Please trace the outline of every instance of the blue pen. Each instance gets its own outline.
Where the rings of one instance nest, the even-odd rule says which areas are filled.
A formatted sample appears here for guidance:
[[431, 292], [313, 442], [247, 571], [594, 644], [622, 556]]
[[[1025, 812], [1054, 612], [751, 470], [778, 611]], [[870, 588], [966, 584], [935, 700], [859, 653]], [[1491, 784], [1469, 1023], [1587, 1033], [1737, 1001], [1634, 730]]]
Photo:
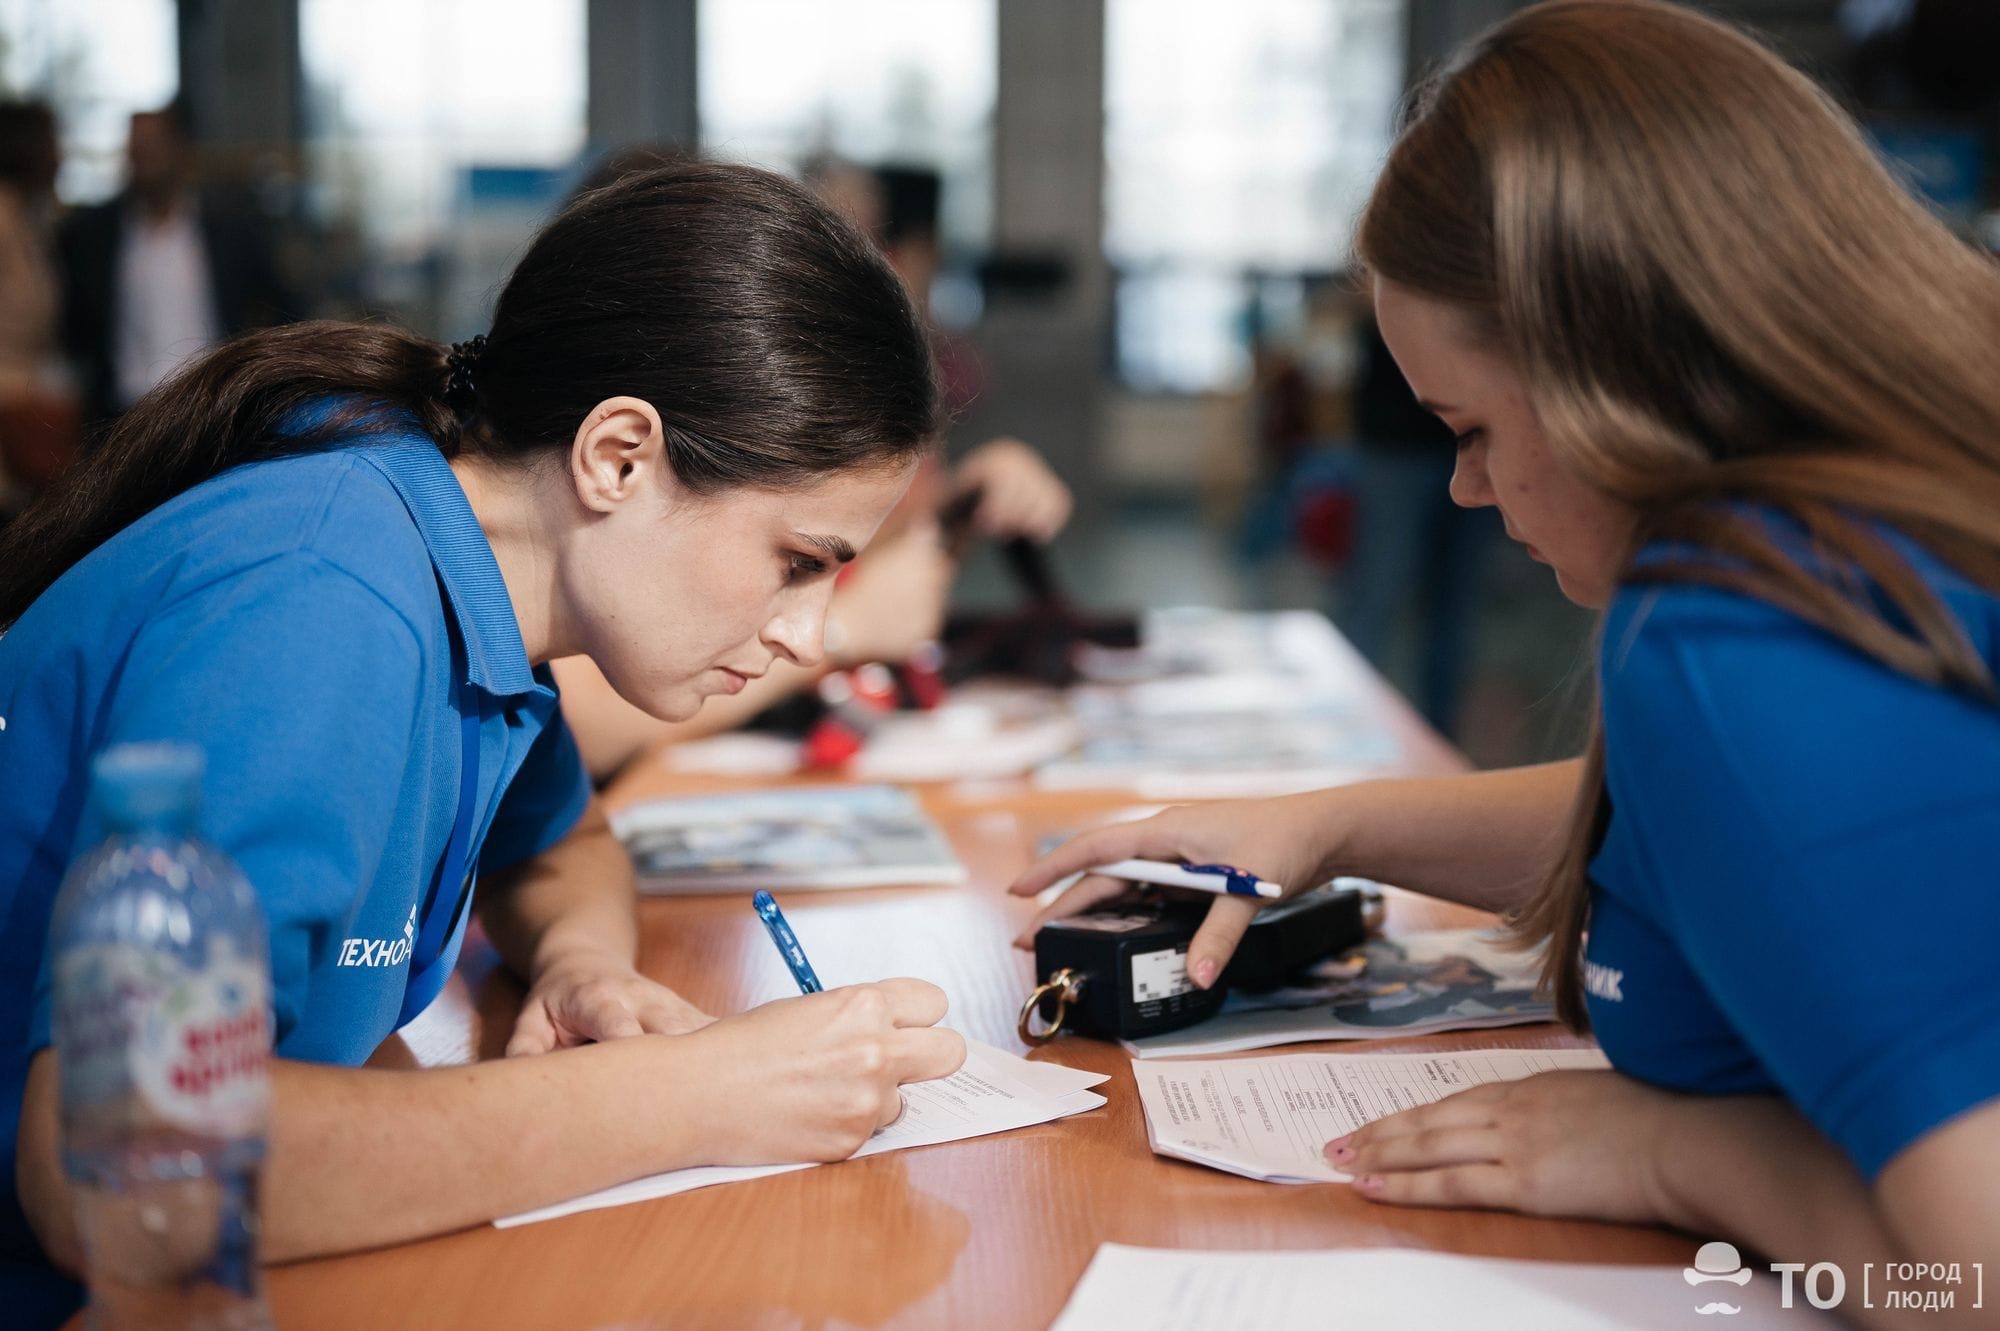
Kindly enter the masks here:
[[821, 992], [823, 987], [786, 919], [769, 891], [758, 890], [753, 897], [754, 908], [791, 971], [802, 993], [808, 994]]

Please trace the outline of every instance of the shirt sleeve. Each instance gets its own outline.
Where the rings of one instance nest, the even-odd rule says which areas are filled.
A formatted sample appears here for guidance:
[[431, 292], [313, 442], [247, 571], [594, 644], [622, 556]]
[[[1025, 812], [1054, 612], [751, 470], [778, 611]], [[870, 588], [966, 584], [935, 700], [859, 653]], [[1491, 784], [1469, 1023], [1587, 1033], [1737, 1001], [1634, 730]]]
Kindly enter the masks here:
[[[576, 825], [588, 804], [591, 788], [578, 748], [558, 706], [532, 745], [522, 765], [504, 792], [480, 854], [481, 874], [502, 870], [541, 853], [561, 840]], [[556, 688], [547, 665], [535, 669], [536, 679], [546, 687]]]
[[1957, 1115], [2000, 1095], [2000, 987], [1991, 982], [1990, 944], [2000, 931], [1993, 853], [2000, 830], [2000, 708], [1901, 675], [1808, 624], [1752, 599], [1709, 589], [1667, 588], [1625, 594], [1606, 623], [1603, 684], [1606, 749], [1619, 820], [1633, 819], [1660, 898], [1654, 909], [1719, 1007], [1790, 1099], [1871, 1179], [1905, 1146]]
[[[275, 1036], [282, 1041], [303, 1011], [312, 955], [342, 922], [378, 870], [411, 754], [413, 727], [425, 675], [419, 637], [403, 615], [351, 575], [309, 553], [282, 555], [181, 597], [147, 622], [132, 643], [123, 677], [109, 696], [101, 743], [172, 740], [196, 744], [206, 757], [199, 834], [233, 858], [258, 894], [268, 922]], [[46, 955], [36, 981], [30, 1038], [37, 1049], [49, 1043], [49, 975]]]

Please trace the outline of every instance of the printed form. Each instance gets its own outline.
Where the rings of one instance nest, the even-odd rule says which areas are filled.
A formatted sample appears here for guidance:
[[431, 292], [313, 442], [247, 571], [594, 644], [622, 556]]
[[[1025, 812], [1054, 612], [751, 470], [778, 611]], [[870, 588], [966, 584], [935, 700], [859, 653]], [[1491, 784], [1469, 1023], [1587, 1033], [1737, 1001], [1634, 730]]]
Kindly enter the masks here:
[[1533, 1327], [1540, 1331], [1674, 1331], [1714, 1321], [1734, 1331], [1836, 1331], [1838, 1324], [1799, 1297], [1785, 1310], [1776, 1280], [1762, 1271], [1719, 1285], [1691, 1284], [1679, 1268], [1588, 1265], [1478, 1258], [1396, 1249], [1278, 1252], [1159, 1250], [1107, 1244], [1100, 1247], [1051, 1331], [1090, 1331], [1113, 1326], [1145, 1327], [1150, 1331], [1269, 1331], [1275, 1327], [1351, 1326], [1376, 1331], [1433, 1331], [1440, 1327]]
[[[952, 1077], [902, 1086], [903, 1114], [894, 1122], [876, 1131], [853, 1159], [899, 1149], [957, 1141], [1052, 1121], [1102, 1106], [1107, 1100], [1087, 1088], [1107, 1080], [1107, 1076], [1049, 1063], [1032, 1062], [980, 1043], [968, 1041], [967, 1063]], [[643, 1178], [564, 1202], [496, 1220], [496, 1227], [507, 1228], [581, 1212], [658, 1198], [706, 1187], [817, 1167], [811, 1162], [773, 1165], [696, 1167]]]
[[1600, 1050], [1489, 1049], [1423, 1054], [1303, 1054], [1247, 1059], [1149, 1061], [1132, 1064], [1154, 1152], [1267, 1182], [1349, 1182], [1349, 1176], [1333, 1168], [1321, 1154], [1325, 1143], [1378, 1118], [1487, 1082], [1519, 1079], [1547, 1070], [1607, 1068]]

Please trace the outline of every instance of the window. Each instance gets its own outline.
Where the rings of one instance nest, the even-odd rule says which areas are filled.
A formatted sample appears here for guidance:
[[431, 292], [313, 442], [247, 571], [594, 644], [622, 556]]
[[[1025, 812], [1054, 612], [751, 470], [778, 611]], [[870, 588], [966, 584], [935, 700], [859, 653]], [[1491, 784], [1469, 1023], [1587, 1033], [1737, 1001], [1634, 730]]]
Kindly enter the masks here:
[[1404, 69], [1403, 0], [1107, 0], [1106, 141], [1106, 250], [1117, 277], [1117, 362], [1125, 382], [1141, 390], [1194, 392], [1240, 385], [1249, 371], [1251, 334], [1297, 307], [1301, 281], [1346, 267], [1354, 220], [1390, 143]]
[[704, 151], [794, 174], [805, 159], [828, 152], [869, 166], [891, 163], [930, 167], [943, 176], [940, 228], [946, 245], [982, 247], [990, 232], [992, 160], [991, 129], [996, 90], [996, 0], [703, 0], [698, 12], [699, 112]]
[[356, 229], [365, 256], [362, 298], [450, 336], [484, 326], [484, 303], [534, 226], [567, 189], [587, 134], [585, 0], [300, 0], [302, 63], [307, 87], [309, 151], [315, 210], [337, 229]]
[[0, 0], [0, 90], [11, 96], [35, 97], [48, 101], [58, 115], [65, 156], [57, 192], [68, 203], [93, 203], [109, 198], [122, 184], [125, 145], [130, 114], [166, 105], [178, 91], [178, 28], [174, 0]]

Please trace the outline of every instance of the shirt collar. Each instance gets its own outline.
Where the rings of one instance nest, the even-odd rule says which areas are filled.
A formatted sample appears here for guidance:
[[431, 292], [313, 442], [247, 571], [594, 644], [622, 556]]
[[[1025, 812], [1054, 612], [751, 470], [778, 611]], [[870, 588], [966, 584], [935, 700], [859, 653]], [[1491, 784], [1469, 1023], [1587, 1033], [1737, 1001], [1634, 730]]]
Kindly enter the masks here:
[[402, 498], [422, 536], [443, 585], [467, 655], [469, 682], [489, 693], [502, 696], [532, 693], [542, 688], [533, 675], [513, 606], [492, 549], [453, 470], [433, 442], [421, 434], [398, 433], [377, 436], [364, 451], [369, 461], [381, 471]]

